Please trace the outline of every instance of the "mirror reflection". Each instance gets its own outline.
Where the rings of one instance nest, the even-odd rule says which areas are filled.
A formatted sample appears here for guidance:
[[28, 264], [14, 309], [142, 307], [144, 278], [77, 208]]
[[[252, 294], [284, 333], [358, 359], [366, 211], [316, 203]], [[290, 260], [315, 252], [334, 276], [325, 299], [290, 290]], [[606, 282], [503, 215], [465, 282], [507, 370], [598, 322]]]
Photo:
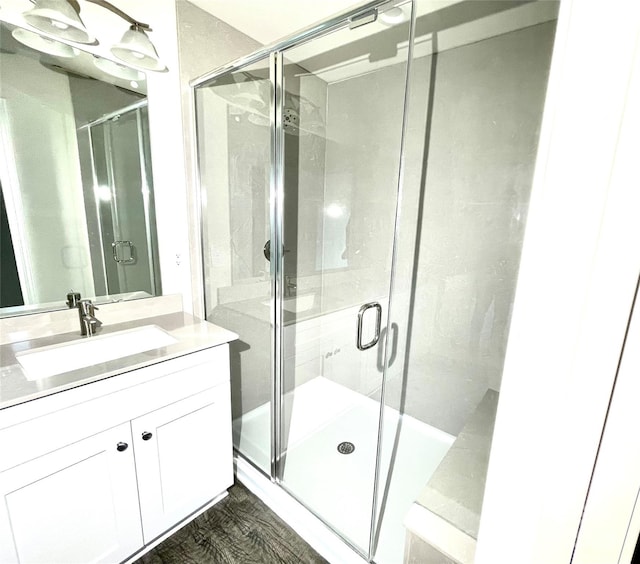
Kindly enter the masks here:
[[15, 40], [12, 26], [3, 23], [0, 32], [0, 110], [1, 256], [0, 317], [65, 307], [66, 294], [71, 290], [99, 302], [155, 296], [161, 293], [158, 256], [145, 78], [144, 73], [135, 70], [135, 76], [96, 64], [91, 54], [80, 52], [68, 59], [38, 52]]

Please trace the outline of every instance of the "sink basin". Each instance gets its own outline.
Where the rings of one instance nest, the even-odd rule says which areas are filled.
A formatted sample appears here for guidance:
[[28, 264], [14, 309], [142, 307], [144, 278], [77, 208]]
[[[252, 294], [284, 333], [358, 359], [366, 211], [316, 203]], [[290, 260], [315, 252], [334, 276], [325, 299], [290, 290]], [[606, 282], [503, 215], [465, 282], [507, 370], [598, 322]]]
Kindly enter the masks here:
[[151, 325], [101, 336], [97, 336], [58, 345], [54, 345], [16, 354], [16, 358], [25, 370], [27, 380], [34, 381], [108, 361], [166, 346], [177, 342], [177, 340], [159, 327]]
[[309, 294], [290, 298], [285, 298], [283, 301], [283, 309], [292, 313], [297, 313], [306, 311], [312, 309], [314, 305], [315, 299], [315, 294]]
[[[310, 310], [314, 307], [315, 299], [315, 294], [308, 294], [299, 296], [287, 298], [283, 299], [283, 309], [292, 313], [298, 313]], [[271, 301], [269, 300], [261, 302], [262, 304], [267, 306], [271, 305]]]

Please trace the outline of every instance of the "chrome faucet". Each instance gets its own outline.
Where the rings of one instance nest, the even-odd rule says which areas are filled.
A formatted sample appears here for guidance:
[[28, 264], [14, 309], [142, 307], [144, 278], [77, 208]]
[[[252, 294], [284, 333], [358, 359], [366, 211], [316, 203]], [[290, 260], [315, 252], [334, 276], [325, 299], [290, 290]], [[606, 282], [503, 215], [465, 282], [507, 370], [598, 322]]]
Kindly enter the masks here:
[[284, 293], [284, 297], [292, 297], [296, 296], [297, 286], [293, 277], [288, 275], [285, 275]]
[[91, 336], [95, 334], [97, 330], [103, 323], [95, 317], [95, 310], [99, 309], [88, 299], [80, 299], [77, 305], [79, 313], [79, 318], [82, 336]]

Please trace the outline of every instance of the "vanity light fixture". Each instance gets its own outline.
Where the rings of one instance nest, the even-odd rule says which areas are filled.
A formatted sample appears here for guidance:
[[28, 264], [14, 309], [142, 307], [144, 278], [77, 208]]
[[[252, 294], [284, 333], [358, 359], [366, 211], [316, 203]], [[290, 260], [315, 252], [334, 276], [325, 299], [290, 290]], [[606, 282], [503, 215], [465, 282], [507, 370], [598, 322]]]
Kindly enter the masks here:
[[97, 44], [96, 39], [89, 33], [81, 19], [78, 12], [71, 3], [66, 0], [31, 0], [35, 3], [35, 7], [23, 14], [25, 21], [37, 30], [42, 31], [59, 39], [86, 44]]
[[[155, 48], [144, 30], [151, 31], [148, 25], [134, 22], [122, 37], [121, 41], [111, 48], [111, 53], [116, 57], [129, 65], [152, 71], [162, 71], [167, 70], [165, 66], [160, 60]], [[97, 0], [87, 0], [89, 1], [97, 3]]]
[[79, 53], [77, 49], [67, 44], [56, 40], [22, 28], [15, 28], [12, 32], [12, 36], [21, 43], [38, 51], [62, 58], [71, 58], [77, 56]]
[[95, 55], [93, 61], [95, 66], [107, 74], [119, 78], [131, 81], [144, 81], [145, 77], [144, 73], [129, 66], [115, 62], [105, 58]]
[[[77, 0], [31, 0], [36, 6], [23, 14], [25, 21], [38, 30], [45, 33], [53, 38], [77, 43], [97, 45], [98, 41], [87, 29], [79, 16], [80, 8]], [[110, 11], [128, 22], [130, 26], [119, 42], [111, 47], [111, 52], [114, 56], [128, 65], [137, 69], [148, 71], [167, 71], [166, 67], [161, 61], [154, 46], [146, 33], [152, 31], [149, 25], [136, 20], [106, 0], [85, 0]]]

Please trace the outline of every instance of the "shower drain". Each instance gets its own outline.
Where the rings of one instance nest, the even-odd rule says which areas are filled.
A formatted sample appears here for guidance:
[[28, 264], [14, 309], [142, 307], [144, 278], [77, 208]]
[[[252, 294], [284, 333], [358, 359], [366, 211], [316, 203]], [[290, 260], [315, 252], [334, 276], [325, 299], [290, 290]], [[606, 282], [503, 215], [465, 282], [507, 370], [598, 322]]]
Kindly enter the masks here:
[[350, 442], [344, 441], [346, 442], [341, 442], [337, 447], [338, 452], [342, 454], [350, 454], [354, 452], [355, 448], [354, 444]]

